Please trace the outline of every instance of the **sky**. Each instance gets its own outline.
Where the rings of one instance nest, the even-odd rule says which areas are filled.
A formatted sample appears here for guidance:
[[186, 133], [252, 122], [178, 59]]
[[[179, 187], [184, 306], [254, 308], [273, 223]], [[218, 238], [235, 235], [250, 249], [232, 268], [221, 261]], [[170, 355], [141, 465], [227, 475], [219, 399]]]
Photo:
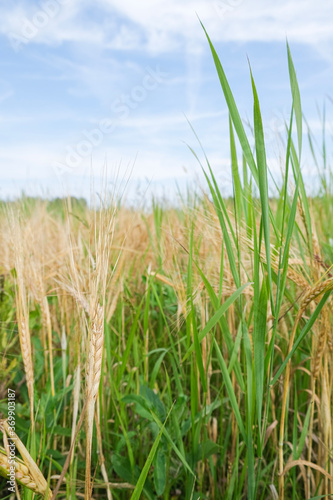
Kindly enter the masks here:
[[[327, 144], [331, 143], [330, 117], [333, 104], [333, 2], [329, 0], [190, 0], [143, 0], [139, 2], [131, 0], [1, 0], [0, 12], [0, 199], [16, 196], [22, 192], [55, 196], [70, 193], [76, 195], [87, 194], [92, 174], [98, 177], [106, 164], [109, 179], [129, 180], [130, 191], [140, 197], [160, 193], [168, 197], [179, 187], [203, 182], [200, 167], [190, 148], [202, 155], [193, 129], [200, 140], [225, 194], [231, 194], [228, 112], [206, 37], [198, 19], [203, 23], [219, 55], [247, 130], [250, 135], [253, 109], [249, 61], [257, 87], [263, 118], [269, 168], [278, 175], [283, 154], [279, 133], [283, 133], [285, 120], [289, 120], [291, 101], [286, 45], [288, 38], [300, 87], [303, 111], [314, 135], [320, 157], [323, 106], [326, 106]], [[314, 165], [305, 146], [302, 164], [309, 186], [314, 184]]]

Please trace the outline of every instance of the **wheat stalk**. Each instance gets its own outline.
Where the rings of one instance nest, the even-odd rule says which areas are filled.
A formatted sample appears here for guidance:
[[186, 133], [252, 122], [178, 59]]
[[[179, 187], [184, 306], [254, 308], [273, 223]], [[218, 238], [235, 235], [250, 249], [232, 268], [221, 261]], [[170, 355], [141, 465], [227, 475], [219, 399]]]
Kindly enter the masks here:
[[92, 308], [91, 318], [90, 339], [88, 346], [87, 377], [87, 385], [86, 389], [88, 402], [86, 418], [86, 491], [85, 498], [89, 500], [91, 493], [91, 456], [93, 429], [94, 413], [95, 406], [101, 375], [102, 358], [104, 342], [104, 310], [97, 302]]
[[[75, 368], [74, 381], [74, 387], [73, 394], [74, 398], [73, 405], [72, 428], [71, 439], [71, 445], [73, 445], [73, 442], [75, 438], [77, 422], [77, 418], [79, 406], [80, 390], [81, 374], [81, 370], [80, 359], [78, 359], [78, 363], [76, 369]], [[71, 463], [72, 463], [74, 456], [73, 454], [71, 458]]]
[[16, 309], [17, 321], [20, 345], [27, 384], [29, 398], [31, 425], [33, 430], [34, 422], [34, 376], [32, 358], [30, 333], [29, 324], [29, 310], [26, 291], [24, 270], [25, 266], [23, 244], [23, 237], [21, 224], [12, 212], [10, 221], [13, 239], [14, 259], [16, 275], [15, 280], [15, 289]]
[[102, 475], [106, 485], [107, 500], [113, 500], [113, 496], [111, 491], [109, 478], [108, 477], [107, 470], [105, 464], [105, 459], [103, 451], [102, 441], [102, 437], [100, 423], [100, 408], [99, 401], [97, 398], [96, 405], [95, 422], [96, 426], [97, 442], [99, 453], [99, 461]]
[[22, 291], [20, 287], [16, 296], [17, 316], [18, 327], [20, 344], [27, 384], [28, 393], [29, 397], [31, 426], [33, 430], [34, 424], [34, 376], [32, 360], [30, 331], [29, 326], [29, 318], [25, 300], [22, 296]]
[[53, 364], [53, 353], [52, 330], [51, 319], [50, 315], [49, 306], [44, 290], [42, 276], [36, 276], [37, 290], [37, 299], [41, 309], [42, 315], [42, 325], [44, 330], [47, 334], [49, 356], [50, 370], [51, 392], [53, 397], [55, 394], [54, 371]]
[[[90, 500], [92, 491], [91, 470], [91, 455], [95, 406], [101, 375], [102, 360], [104, 343], [104, 317], [105, 295], [109, 264], [109, 253], [113, 234], [114, 212], [110, 216], [109, 211], [102, 206], [99, 212], [99, 228], [94, 230], [95, 234], [95, 258], [89, 247], [88, 252], [91, 264], [91, 269], [88, 284], [88, 295], [90, 299], [90, 306], [83, 292], [84, 286], [84, 280], [77, 266], [74, 251], [70, 252], [70, 282], [62, 279], [60, 283], [76, 300], [83, 310], [89, 315], [90, 321], [89, 337], [87, 345], [86, 378], [86, 465], [85, 492], [85, 499]], [[102, 298], [103, 306], [98, 301]]]
[[[283, 393], [279, 441], [279, 500], [284, 500], [284, 483], [283, 472], [284, 468], [283, 453], [283, 446], [285, 427], [286, 406], [290, 377], [291, 360], [289, 360], [287, 364], [286, 369], [283, 387]], [[301, 304], [298, 312], [295, 321], [290, 338], [287, 355], [289, 355], [292, 349], [298, 324], [309, 304], [320, 295], [325, 292], [333, 290], [333, 277], [327, 280], [318, 284], [309, 290], [305, 296]]]

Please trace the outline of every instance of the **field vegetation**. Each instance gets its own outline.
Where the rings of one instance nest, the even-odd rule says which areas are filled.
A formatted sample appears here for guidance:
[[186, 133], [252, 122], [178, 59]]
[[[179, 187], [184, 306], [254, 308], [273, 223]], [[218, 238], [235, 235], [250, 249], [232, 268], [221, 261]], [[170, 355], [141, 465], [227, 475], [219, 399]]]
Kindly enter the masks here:
[[[318, 196], [308, 198], [302, 174], [302, 144], [305, 134], [299, 89], [289, 47], [287, 51], [291, 90], [290, 116], [284, 134], [285, 151], [281, 167], [282, 183], [270, 177], [266, 159], [264, 131], [253, 74], [253, 136], [245, 131], [219, 58], [208, 39], [229, 113], [230, 145], [233, 197], [225, 200], [208, 159], [202, 152], [206, 189], [199, 195], [190, 195], [176, 208], [154, 201], [150, 210], [128, 208], [103, 185], [90, 205], [77, 199], [47, 201], [26, 198], [2, 204], [0, 220], [0, 343], [0, 404], [2, 445], [0, 449], [0, 498], [15, 498], [8, 488], [10, 437], [16, 444], [16, 494], [22, 498], [97, 499], [280, 499], [333, 498], [333, 366], [333, 326], [331, 292], [333, 288], [333, 218], [332, 177], [324, 139], [322, 151], [316, 152], [313, 136], [308, 130], [308, 142], [318, 174]], [[15, 412], [9, 409], [9, 391], [15, 394]]]

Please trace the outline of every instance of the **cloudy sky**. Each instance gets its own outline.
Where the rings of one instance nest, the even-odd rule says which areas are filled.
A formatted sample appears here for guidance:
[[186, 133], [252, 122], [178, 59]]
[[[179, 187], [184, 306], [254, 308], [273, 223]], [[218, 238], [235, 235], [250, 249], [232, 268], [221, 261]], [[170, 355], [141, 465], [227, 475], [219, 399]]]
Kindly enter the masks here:
[[[202, 20], [217, 50], [235, 96], [241, 116], [252, 123], [252, 99], [247, 56], [250, 61], [261, 103], [271, 169], [278, 171], [281, 150], [277, 137], [290, 113], [291, 101], [286, 50], [286, 37], [289, 41], [300, 85], [303, 110], [320, 148], [321, 118], [324, 102], [329, 123], [333, 104], [333, 2], [329, 0], [185, 0], [181, 2], [174, 0], [41, 0], [1, 0], [0, 12], [0, 197], [4, 198], [20, 192], [24, 188], [28, 192], [58, 194], [65, 188], [77, 195], [85, 189], [91, 170], [97, 175], [106, 161], [111, 176], [129, 177], [145, 191], [147, 185], [167, 192], [196, 178], [200, 170], [187, 145], [199, 149], [188, 120], [197, 133], [226, 192], [230, 189], [228, 131], [228, 114], [207, 41], [198, 19]], [[303, 166], [310, 180], [313, 168], [309, 154], [305, 154]], [[328, 122], [327, 131], [329, 145], [332, 131]]]

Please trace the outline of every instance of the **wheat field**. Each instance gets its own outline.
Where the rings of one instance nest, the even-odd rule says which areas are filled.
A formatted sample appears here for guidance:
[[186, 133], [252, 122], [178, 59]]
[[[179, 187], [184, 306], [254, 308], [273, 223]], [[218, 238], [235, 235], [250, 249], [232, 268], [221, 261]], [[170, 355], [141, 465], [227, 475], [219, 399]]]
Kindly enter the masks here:
[[[242, 123], [220, 60], [208, 38], [229, 113], [233, 197], [225, 200], [207, 157], [202, 167], [207, 182], [200, 195], [190, 195], [176, 208], [154, 201], [150, 209], [128, 208], [107, 191], [107, 183], [101, 188], [99, 198], [90, 204], [81, 199], [67, 198], [50, 201], [28, 198], [0, 204], [0, 312], [1, 316], [0, 397], [0, 498], [86, 499], [279, 499], [333, 498], [333, 325], [331, 292], [333, 288], [333, 212], [332, 173], [329, 168], [318, 170], [319, 187], [317, 196], [307, 197], [301, 166], [303, 120], [297, 78], [289, 48], [288, 59], [291, 89], [291, 117], [286, 129], [282, 182], [271, 196], [260, 105], [252, 75], [254, 114], [253, 148]], [[11, 443], [15, 443], [14, 476], [10, 476]]]

